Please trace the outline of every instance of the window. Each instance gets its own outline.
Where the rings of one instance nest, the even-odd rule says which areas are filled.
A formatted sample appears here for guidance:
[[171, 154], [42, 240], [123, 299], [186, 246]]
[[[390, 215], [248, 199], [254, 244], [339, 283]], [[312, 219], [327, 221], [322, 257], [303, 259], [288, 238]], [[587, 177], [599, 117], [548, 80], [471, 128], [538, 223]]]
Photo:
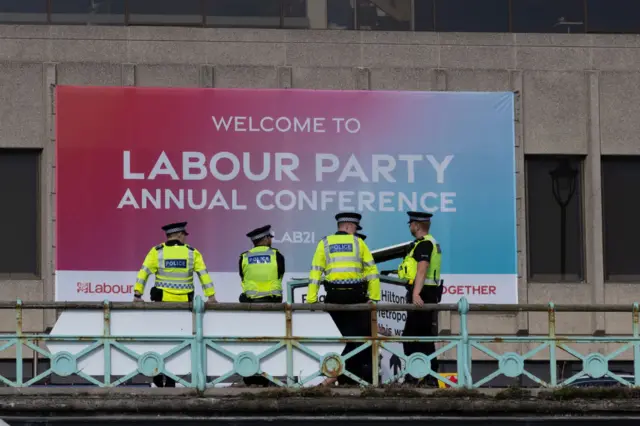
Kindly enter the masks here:
[[206, 25], [211, 26], [221, 27], [268, 28], [308, 28], [306, 0], [205, 0]]
[[605, 280], [615, 282], [640, 281], [640, 262], [638, 256], [638, 241], [640, 241], [640, 205], [637, 199], [638, 190], [640, 186], [640, 157], [623, 157], [607, 156], [602, 158], [603, 225], [604, 229], [604, 266]]
[[434, 0], [415, 0], [414, 9], [415, 31], [434, 31], [435, 24], [434, 21]]
[[47, 23], [47, 0], [2, 0], [0, 3], [0, 22], [5, 23]]
[[508, 0], [435, 0], [435, 30], [445, 32], [509, 32], [509, 7]]
[[512, 32], [547, 33], [585, 33], [584, 0], [512, 0], [511, 6], [512, 28]]
[[307, 0], [283, 0], [282, 3], [283, 15], [286, 17], [296, 17], [298, 18], [307, 16]]
[[125, 0], [51, 0], [51, 22], [57, 24], [108, 24], [112, 25], [116, 24], [125, 25]]
[[33, 150], [22, 150], [0, 149], [0, 182], [5, 183], [0, 186], [0, 196], [3, 206], [0, 210], [0, 221], [7, 225], [3, 230], [4, 240], [12, 243], [0, 245], [0, 275], [9, 275], [17, 278], [39, 276], [39, 262], [39, 226], [38, 201], [39, 193], [38, 174], [40, 151]]
[[640, 3], [636, 0], [587, 0], [587, 31], [590, 33], [640, 33]]
[[526, 157], [526, 173], [528, 241], [529, 279], [535, 282], [583, 282], [584, 276], [582, 194], [582, 159], [574, 157], [536, 155]]
[[150, 25], [172, 25], [176, 24], [185, 25], [203, 25], [202, 2], [199, 0], [128, 0], [129, 23], [133, 24]]
[[358, 30], [404, 31], [411, 31], [412, 8], [411, 0], [379, 1], [372, 0], [366, 1], [358, 0], [357, 19]]
[[355, 17], [355, 12], [352, 0], [327, 0], [327, 9], [328, 29], [354, 29]]

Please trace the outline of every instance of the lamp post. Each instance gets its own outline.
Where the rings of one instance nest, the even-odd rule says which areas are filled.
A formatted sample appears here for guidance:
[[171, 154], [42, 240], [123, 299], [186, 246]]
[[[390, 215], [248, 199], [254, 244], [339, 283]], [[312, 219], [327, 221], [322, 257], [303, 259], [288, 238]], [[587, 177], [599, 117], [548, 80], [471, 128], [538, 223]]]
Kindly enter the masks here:
[[569, 159], [565, 158], [559, 162], [558, 166], [550, 172], [552, 184], [552, 190], [554, 197], [560, 208], [560, 264], [561, 279], [564, 279], [566, 271], [566, 210], [569, 203], [575, 194], [577, 183], [578, 170], [574, 169], [571, 165]]

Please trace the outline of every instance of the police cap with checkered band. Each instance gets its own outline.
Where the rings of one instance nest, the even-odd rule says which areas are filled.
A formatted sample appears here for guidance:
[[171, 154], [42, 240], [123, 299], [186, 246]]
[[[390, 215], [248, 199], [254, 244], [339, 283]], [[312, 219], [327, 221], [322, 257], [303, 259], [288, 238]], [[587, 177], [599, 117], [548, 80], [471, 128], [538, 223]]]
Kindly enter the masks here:
[[274, 235], [271, 230], [271, 225], [266, 225], [259, 228], [253, 230], [245, 235], [253, 241], [258, 241], [267, 236], [273, 237]]
[[338, 223], [342, 223], [346, 222], [355, 223], [357, 227], [356, 229], [358, 230], [362, 230], [362, 228], [359, 223], [362, 217], [359, 213], [349, 212], [343, 212], [336, 215], [335, 218]]
[[186, 235], [190, 235], [189, 234], [186, 230], [187, 222], [181, 222], [177, 223], [174, 223], [163, 226], [162, 229], [166, 234], [167, 235], [182, 232]]
[[407, 214], [409, 216], [409, 220], [408, 223], [415, 222], [430, 222], [433, 215], [434, 214], [423, 212], [408, 211]]

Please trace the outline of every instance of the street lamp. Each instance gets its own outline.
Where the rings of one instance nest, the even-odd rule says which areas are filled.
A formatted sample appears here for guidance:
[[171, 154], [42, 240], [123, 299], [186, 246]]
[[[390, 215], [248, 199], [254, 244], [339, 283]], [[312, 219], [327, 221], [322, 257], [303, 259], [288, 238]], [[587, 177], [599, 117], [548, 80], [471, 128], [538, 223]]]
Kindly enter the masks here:
[[561, 215], [560, 218], [560, 252], [561, 276], [563, 280], [566, 272], [566, 210], [569, 203], [575, 194], [576, 190], [578, 171], [572, 167], [567, 157], [559, 162], [558, 166], [550, 172], [552, 183], [552, 190], [554, 197], [560, 208]]
[[573, 21], [567, 21], [564, 17], [560, 17], [556, 23], [552, 26], [555, 27], [565, 25], [567, 28], [567, 33], [571, 33], [571, 26], [580, 26], [584, 25], [584, 22]]

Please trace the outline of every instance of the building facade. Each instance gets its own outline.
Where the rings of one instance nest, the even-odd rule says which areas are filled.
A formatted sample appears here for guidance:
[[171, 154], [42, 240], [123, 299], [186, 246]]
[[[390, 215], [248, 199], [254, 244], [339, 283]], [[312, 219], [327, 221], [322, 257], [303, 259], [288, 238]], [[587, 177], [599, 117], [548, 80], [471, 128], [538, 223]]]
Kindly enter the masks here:
[[[373, 31], [341, 31], [326, 28], [354, 28], [352, 15], [340, 25], [331, 22], [329, 7], [307, 2], [300, 29], [200, 28], [153, 26], [40, 25], [40, 12], [6, 12], [0, 19], [11, 22], [0, 26], [0, 194], [0, 215], [7, 234], [0, 258], [0, 299], [40, 301], [53, 300], [55, 249], [55, 104], [52, 85], [345, 89], [368, 90], [517, 91], [516, 154], [520, 303], [630, 304], [639, 299], [640, 270], [635, 243], [640, 235], [636, 202], [640, 178], [640, 35], [571, 33], [515, 33], [515, 19], [509, 14], [507, 30], [478, 28], [473, 32], [403, 31], [418, 28], [417, 9], [411, 1], [409, 28]], [[579, 314], [557, 314], [557, 334], [631, 333], [631, 314]], [[544, 313], [498, 314], [480, 313], [481, 321], [471, 321], [473, 334], [547, 333], [547, 319]], [[23, 319], [24, 331], [42, 331], [53, 324], [56, 313], [28, 311]], [[2, 332], [14, 331], [15, 312], [0, 311]], [[441, 315], [441, 330], [458, 332], [455, 315]], [[61, 23], [77, 23], [96, 18], [67, 15]], [[43, 23], [54, 22], [57, 14], [45, 9]], [[288, 26], [282, 14], [273, 26]]]

